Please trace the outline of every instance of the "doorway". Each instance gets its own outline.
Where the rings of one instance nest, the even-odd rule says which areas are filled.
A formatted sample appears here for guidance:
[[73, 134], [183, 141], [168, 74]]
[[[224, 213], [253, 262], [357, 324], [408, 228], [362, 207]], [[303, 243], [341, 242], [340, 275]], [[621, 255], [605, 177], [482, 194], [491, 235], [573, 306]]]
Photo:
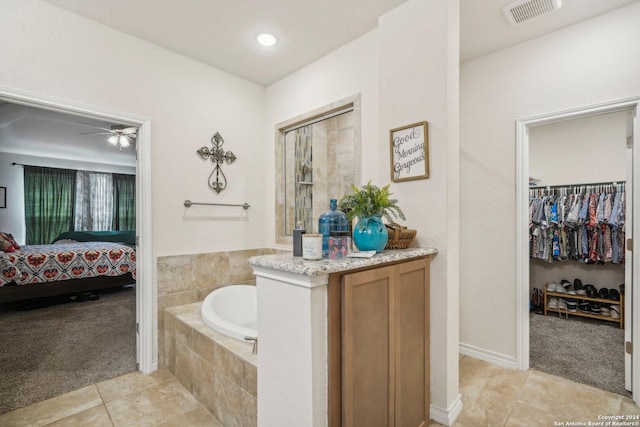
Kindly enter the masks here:
[[[635, 129], [638, 127], [636, 110], [640, 99], [632, 99], [603, 104], [519, 120], [516, 124], [517, 130], [517, 249], [517, 293], [518, 333], [517, 364], [520, 369], [528, 369], [530, 365], [530, 329], [529, 320], [530, 288], [529, 219], [529, 179], [531, 175], [531, 138], [535, 128], [588, 117], [619, 113], [628, 118], [624, 130], [631, 148], [637, 140]], [[631, 286], [627, 286], [626, 294], [628, 310], [626, 310], [628, 318], [625, 322], [625, 341], [634, 342], [639, 331], [631, 329], [631, 317], [634, 308], [638, 307], [638, 295], [631, 293]], [[626, 357], [629, 369], [628, 374], [629, 380], [627, 386], [632, 391], [633, 384], [637, 384], [638, 373], [631, 369], [632, 365], [638, 366], [636, 362], [638, 355], [631, 355]], [[637, 174], [633, 174], [633, 178], [629, 177], [626, 188], [630, 199], [636, 199], [637, 187], [633, 181], [637, 179]], [[631, 171], [636, 170], [638, 150], [630, 150], [629, 161]], [[637, 273], [627, 266], [625, 284], [636, 280]], [[637, 262], [638, 254], [627, 251], [626, 265], [630, 266]], [[631, 226], [637, 223], [638, 217], [636, 212], [630, 213], [625, 222]], [[635, 237], [637, 226], [627, 230], [627, 239]], [[618, 170], [625, 170], [625, 160], [623, 160]], [[558, 283], [564, 277], [557, 277]], [[637, 404], [637, 395], [634, 400]]]
[[0, 102], [5, 102], [74, 115], [107, 122], [123, 123], [138, 127], [136, 147], [137, 147], [136, 214], [137, 243], [136, 248], [137, 289], [136, 294], [136, 318], [137, 330], [136, 351], [139, 370], [145, 374], [157, 369], [157, 348], [154, 333], [156, 303], [153, 298], [152, 263], [151, 185], [150, 120], [147, 118], [109, 110], [34, 93], [4, 87], [0, 87]]

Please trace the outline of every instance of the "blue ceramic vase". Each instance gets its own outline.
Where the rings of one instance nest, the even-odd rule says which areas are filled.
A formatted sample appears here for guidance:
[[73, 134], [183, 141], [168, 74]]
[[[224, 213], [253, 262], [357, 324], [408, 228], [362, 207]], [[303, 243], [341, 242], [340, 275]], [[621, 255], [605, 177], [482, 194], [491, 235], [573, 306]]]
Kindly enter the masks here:
[[363, 217], [359, 219], [353, 231], [353, 235], [354, 243], [359, 251], [371, 251], [382, 252], [386, 245], [388, 238], [388, 233], [385, 226], [380, 217], [373, 216], [371, 217]]

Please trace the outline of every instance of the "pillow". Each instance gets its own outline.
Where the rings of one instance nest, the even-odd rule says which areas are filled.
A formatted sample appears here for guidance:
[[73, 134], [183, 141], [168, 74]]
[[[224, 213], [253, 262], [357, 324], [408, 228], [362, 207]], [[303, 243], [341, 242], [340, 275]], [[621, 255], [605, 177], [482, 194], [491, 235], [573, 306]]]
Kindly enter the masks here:
[[65, 244], [74, 243], [78, 243], [78, 241], [77, 240], [69, 239], [60, 239], [55, 241], [54, 244]]
[[11, 234], [7, 233], [0, 232], [0, 250], [7, 252], [13, 252], [20, 249], [20, 247], [15, 240]]
[[14, 252], [15, 250], [14, 245], [13, 247], [13, 242], [4, 237], [4, 233], [0, 233], [0, 250], [6, 252]]

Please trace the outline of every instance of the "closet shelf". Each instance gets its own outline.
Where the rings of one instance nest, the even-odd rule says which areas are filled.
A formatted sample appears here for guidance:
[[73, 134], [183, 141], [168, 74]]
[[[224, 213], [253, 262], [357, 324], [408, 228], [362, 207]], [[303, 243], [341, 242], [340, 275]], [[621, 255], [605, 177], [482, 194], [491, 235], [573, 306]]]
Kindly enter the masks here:
[[[569, 315], [590, 318], [618, 323], [620, 328], [624, 330], [624, 294], [621, 294], [619, 301], [609, 299], [597, 298], [579, 295], [573, 295], [564, 293], [548, 292], [544, 289], [544, 316], [548, 315], [548, 312], [552, 312]], [[618, 319], [612, 317], [582, 312], [578, 309], [577, 311], [573, 312], [563, 309], [547, 308], [548, 301], [548, 297], [553, 297], [565, 299], [572, 299], [582, 301], [596, 302], [608, 304], [620, 305], [620, 318]]]

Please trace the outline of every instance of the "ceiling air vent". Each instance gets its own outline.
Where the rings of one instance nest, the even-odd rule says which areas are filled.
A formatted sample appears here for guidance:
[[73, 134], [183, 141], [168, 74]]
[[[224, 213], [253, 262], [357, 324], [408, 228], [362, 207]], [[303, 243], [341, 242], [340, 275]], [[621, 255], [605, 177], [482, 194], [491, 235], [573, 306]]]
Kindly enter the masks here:
[[502, 7], [502, 11], [510, 25], [516, 25], [533, 19], [548, 13], [561, 7], [561, 0], [518, 0]]

